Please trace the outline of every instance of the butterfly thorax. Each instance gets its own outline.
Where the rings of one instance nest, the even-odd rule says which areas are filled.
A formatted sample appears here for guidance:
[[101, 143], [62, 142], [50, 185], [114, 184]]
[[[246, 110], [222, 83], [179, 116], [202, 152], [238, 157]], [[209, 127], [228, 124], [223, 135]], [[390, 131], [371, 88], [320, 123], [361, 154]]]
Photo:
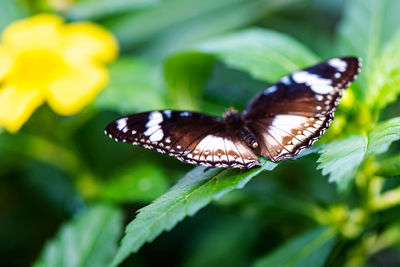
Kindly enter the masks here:
[[230, 128], [237, 129], [239, 129], [243, 127], [243, 122], [241, 117], [238, 111], [232, 108], [228, 108], [223, 114], [223, 117]]
[[240, 139], [246, 143], [246, 145], [254, 149], [258, 148], [258, 144], [254, 135], [246, 126], [241, 116], [238, 111], [232, 108], [231, 108], [224, 112], [223, 117], [225, 120], [228, 126], [229, 127], [235, 130], [237, 135]]

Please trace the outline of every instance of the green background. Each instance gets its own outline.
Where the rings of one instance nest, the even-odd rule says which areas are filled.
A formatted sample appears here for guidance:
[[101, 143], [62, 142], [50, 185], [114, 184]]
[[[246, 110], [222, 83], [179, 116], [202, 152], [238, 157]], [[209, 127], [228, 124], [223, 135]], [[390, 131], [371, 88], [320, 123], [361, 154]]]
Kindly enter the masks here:
[[[398, 97], [400, 90], [400, 0], [361, 0], [339, 1], [317, 0], [141, 0], [22, 1], [0, 0], [0, 31], [15, 20], [43, 12], [59, 13], [68, 21], [92, 21], [104, 26], [117, 37], [121, 49], [119, 58], [109, 66], [111, 81], [92, 104], [76, 115], [68, 117], [57, 116], [46, 104], [39, 108], [17, 134], [0, 133], [0, 266], [107, 266], [111, 265], [138, 266], [400, 266], [400, 143], [392, 143], [400, 138], [400, 108]], [[299, 158], [274, 164], [263, 159], [263, 167], [246, 171], [217, 169], [205, 170], [143, 148], [113, 142], [103, 132], [105, 125], [121, 115], [156, 109], [188, 109], [219, 115], [230, 105], [241, 110], [255, 94], [284, 75], [328, 58], [352, 54], [363, 58], [363, 70], [350, 89], [352, 97], [340, 105], [333, 124], [321, 140]]]

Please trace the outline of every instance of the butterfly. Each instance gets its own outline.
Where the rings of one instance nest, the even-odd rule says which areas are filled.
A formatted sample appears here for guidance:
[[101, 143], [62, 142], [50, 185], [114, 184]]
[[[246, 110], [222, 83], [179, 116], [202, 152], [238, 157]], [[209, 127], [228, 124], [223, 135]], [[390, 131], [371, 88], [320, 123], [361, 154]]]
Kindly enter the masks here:
[[247, 169], [260, 165], [257, 155], [265, 157], [274, 162], [295, 156], [318, 140], [329, 127], [343, 92], [353, 81], [360, 71], [361, 59], [354, 57], [340, 57], [330, 59], [311, 67], [291, 73], [265, 89], [253, 98], [241, 114], [237, 111], [231, 108], [224, 113], [222, 118], [197, 112], [166, 110], [159, 110], [134, 114], [120, 118], [110, 123], [105, 129], [105, 133], [115, 140], [129, 143], [151, 149], [176, 158], [187, 163], [212, 167], [239, 168]]

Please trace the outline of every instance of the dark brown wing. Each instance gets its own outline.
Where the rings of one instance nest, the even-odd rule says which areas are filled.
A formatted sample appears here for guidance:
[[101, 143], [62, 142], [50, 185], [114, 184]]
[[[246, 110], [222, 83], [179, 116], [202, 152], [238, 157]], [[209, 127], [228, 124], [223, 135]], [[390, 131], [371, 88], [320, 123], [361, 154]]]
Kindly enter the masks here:
[[180, 111], [163, 110], [165, 111], [155, 111], [135, 114], [121, 118], [112, 122], [106, 127], [105, 132], [112, 138], [116, 140], [142, 146], [176, 158], [184, 162], [199, 165], [214, 167], [245, 168], [250, 168], [260, 164], [256, 155], [240, 139], [235, 136], [233, 132], [227, 130], [226, 123], [222, 119], [212, 116], [200, 113]]
[[282, 78], [276, 83], [266, 89], [254, 98], [248, 105], [242, 115], [248, 128], [254, 133], [259, 144], [256, 153], [275, 161], [295, 156], [304, 149], [310, 147], [328, 128], [341, 97], [343, 89], [347, 88], [360, 71], [360, 59], [353, 57], [344, 57], [331, 59], [309, 68], [295, 72]]

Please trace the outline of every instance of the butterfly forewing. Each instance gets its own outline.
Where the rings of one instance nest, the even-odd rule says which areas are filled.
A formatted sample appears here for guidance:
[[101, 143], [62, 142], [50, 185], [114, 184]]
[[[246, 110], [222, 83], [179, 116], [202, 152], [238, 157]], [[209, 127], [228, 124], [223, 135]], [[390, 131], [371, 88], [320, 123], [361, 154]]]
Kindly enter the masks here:
[[115, 120], [107, 126], [105, 132], [112, 138], [116, 140], [142, 146], [175, 157], [181, 161], [193, 164], [199, 164], [212, 167], [224, 167], [249, 168], [260, 164], [255, 154], [238, 138], [227, 127], [225, 121], [220, 118], [200, 113], [181, 111], [164, 110], [135, 114]]
[[354, 79], [360, 70], [360, 59], [353, 57], [331, 59], [309, 68], [297, 71], [282, 78], [276, 83], [264, 90], [251, 101], [243, 113], [246, 124], [259, 141], [259, 146], [255, 153], [265, 156], [274, 161], [295, 156], [304, 149], [310, 147], [325, 131], [333, 119], [333, 115], [342, 94], [343, 89], [347, 88]]

